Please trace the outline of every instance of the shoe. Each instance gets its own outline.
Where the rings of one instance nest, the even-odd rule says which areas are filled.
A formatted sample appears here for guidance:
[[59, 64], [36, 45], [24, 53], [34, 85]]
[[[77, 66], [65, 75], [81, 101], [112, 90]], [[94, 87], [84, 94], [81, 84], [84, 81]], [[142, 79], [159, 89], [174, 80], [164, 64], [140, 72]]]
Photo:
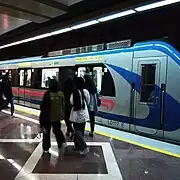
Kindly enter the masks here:
[[91, 137], [95, 136], [94, 135], [93, 132], [90, 132], [89, 135]]
[[43, 150], [43, 154], [49, 154], [49, 150], [46, 150], [48, 151]]
[[73, 139], [75, 135], [74, 133], [71, 133], [70, 140], [74, 140]]
[[80, 151], [80, 155], [83, 156], [87, 155], [89, 152], [89, 148], [88, 147], [86, 148], [82, 151]]
[[80, 153], [80, 150], [79, 150], [74, 146], [72, 150], [76, 153]]

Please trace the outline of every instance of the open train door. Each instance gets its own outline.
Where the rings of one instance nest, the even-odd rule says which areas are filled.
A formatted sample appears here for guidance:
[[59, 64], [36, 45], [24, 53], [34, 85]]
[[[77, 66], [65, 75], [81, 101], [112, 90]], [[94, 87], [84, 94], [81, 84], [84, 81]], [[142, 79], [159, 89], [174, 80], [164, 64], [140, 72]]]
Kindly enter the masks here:
[[24, 83], [25, 77], [25, 70], [23, 69], [18, 69], [19, 73], [19, 80], [18, 95], [18, 104], [23, 105], [24, 107], [25, 103], [25, 81]]
[[138, 133], [144, 133], [153, 135], [153, 134], [157, 136], [162, 137], [163, 133], [159, 130], [163, 129], [163, 117], [164, 111], [163, 113], [164, 101], [164, 94], [166, 83], [166, 81], [167, 57], [163, 56], [165, 57], [157, 57], [139, 58], [135, 58], [134, 60], [133, 71], [137, 76], [134, 92], [134, 115], [133, 122], [135, 126], [135, 131]]

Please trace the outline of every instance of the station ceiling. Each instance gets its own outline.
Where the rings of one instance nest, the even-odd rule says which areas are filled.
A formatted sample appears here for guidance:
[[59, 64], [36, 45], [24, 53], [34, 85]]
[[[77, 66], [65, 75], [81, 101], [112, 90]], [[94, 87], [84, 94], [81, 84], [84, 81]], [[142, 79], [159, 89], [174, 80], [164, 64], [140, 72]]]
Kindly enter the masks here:
[[43, 23], [52, 20], [52, 19], [62, 15], [68, 13], [68, 8], [73, 5], [82, 1], [83, 0], [0, 0], [0, 27], [1, 27], [0, 31], [0, 35], [1, 35], [8, 32], [13, 30], [21, 26], [28, 25], [26, 24], [33, 23], [41, 24]]
[[[111, 13], [126, 10], [130, 8], [135, 9], [135, 7], [152, 3], [159, 2], [156, 0], [0, 0], [0, 47], [10, 43], [15, 42], [60, 29], [73, 24], [79, 23]], [[15, 46], [8, 48], [0, 49], [0, 55], [2, 59], [16, 58], [22, 56], [29, 56], [40, 55], [47, 51], [59, 49], [86, 45], [119, 40], [123, 40], [129, 38], [135, 41], [140, 41], [149, 40], [155, 38], [167, 37], [177, 41], [175, 42], [180, 48], [179, 32], [180, 28], [177, 19], [180, 15], [180, 3], [175, 4], [164, 8], [158, 8], [154, 11], [136, 13], [128, 18], [124, 17], [111, 22], [103, 23], [87, 28], [74, 31], [60, 35], [55, 36], [20, 45]]]
[[112, 12], [112, 11], [129, 7], [136, 4], [147, 2], [147, 0], [120, 0], [122, 1], [116, 0], [0, 0], [0, 45], [8, 43], [9, 41], [13, 41], [30, 36], [34, 36], [57, 28], [61, 28], [65, 24], [70, 22], [74, 22], [86, 19], [106, 13]]

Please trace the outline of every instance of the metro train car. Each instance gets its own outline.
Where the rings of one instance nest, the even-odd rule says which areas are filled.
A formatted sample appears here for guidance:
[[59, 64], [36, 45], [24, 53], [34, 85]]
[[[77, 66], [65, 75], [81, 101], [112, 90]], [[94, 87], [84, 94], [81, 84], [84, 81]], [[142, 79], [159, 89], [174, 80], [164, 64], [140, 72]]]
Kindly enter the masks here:
[[131, 47], [93, 52], [42, 58], [41, 56], [37, 57], [19, 59], [0, 62], [0, 71], [7, 71], [11, 72], [12, 78], [13, 91], [15, 98], [15, 103], [21, 105], [38, 109], [44, 93], [48, 87], [48, 78], [57, 78], [60, 90], [68, 77], [78, 76], [82, 76], [87, 73], [93, 77], [101, 99], [101, 105], [98, 110], [96, 118], [96, 123], [102, 125], [153, 138], [157, 138], [166, 141], [180, 144], [180, 57], [180, 53], [173, 47], [169, 44], [159, 41], [150, 42], [138, 43]]

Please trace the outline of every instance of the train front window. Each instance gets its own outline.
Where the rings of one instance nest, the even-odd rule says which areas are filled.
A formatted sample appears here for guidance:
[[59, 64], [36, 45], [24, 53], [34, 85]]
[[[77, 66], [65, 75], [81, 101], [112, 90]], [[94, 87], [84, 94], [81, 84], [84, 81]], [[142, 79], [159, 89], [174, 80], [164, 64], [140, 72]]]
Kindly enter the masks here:
[[86, 67], [79, 67], [78, 70], [78, 77], [84, 77], [84, 76], [86, 72]]
[[140, 101], [143, 102], [151, 102], [151, 104], [154, 100], [154, 96], [155, 80], [156, 68], [156, 64], [145, 64], [147, 65], [142, 65], [141, 70], [141, 74], [142, 78], [141, 83], [141, 94], [140, 94], [141, 96]]
[[99, 94], [100, 90], [101, 92], [102, 80], [102, 67], [94, 67], [93, 70], [93, 77], [95, 85]]
[[19, 74], [20, 80], [19, 86], [20, 84], [20, 86], [24, 86], [24, 70], [20, 70]]
[[104, 67], [102, 71], [102, 83], [101, 90], [100, 94], [103, 96], [106, 96], [115, 97], [115, 86], [113, 78], [109, 70], [107, 69], [109, 68]]
[[49, 83], [51, 79], [56, 79], [58, 82], [59, 77], [58, 79], [59, 75], [59, 68], [53, 68], [49, 69], [43, 69], [42, 72], [42, 76], [41, 87], [44, 88], [48, 88], [49, 87]]
[[29, 70], [26, 70], [25, 75], [26, 79], [26, 83], [25, 86], [27, 87], [31, 87], [32, 81], [31, 83], [32, 79], [31, 78], [32, 74], [31, 69], [27, 69]]

